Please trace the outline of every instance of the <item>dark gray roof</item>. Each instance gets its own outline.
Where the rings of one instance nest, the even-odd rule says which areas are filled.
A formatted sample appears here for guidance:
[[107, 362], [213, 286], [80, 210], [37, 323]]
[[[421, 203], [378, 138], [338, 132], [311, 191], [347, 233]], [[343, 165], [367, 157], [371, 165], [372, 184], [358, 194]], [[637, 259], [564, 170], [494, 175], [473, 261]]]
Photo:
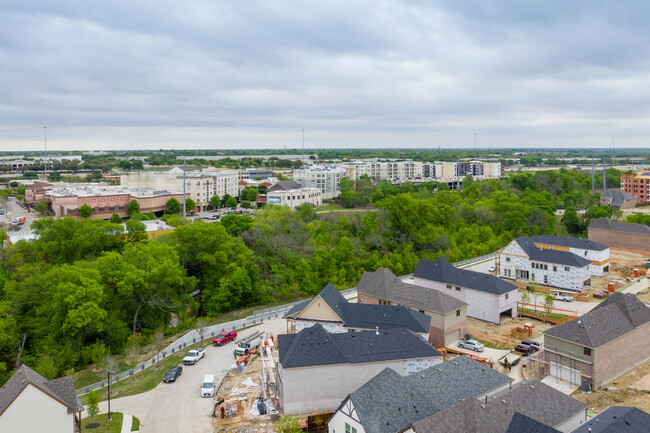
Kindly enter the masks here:
[[483, 399], [478, 400], [472, 398], [461, 402], [414, 424], [415, 432], [420, 433], [440, 433], [452, 431], [491, 433], [520, 432], [554, 432], [556, 427], [560, 425], [577, 414], [585, 412], [587, 405], [536, 380], [525, 380], [514, 385], [509, 389], [503, 390], [488, 398], [487, 402]]
[[429, 393], [434, 405], [443, 410], [468, 397], [477, 397], [488, 393], [513, 381], [513, 379], [493, 369], [466, 356], [460, 356], [407, 377], [404, 380], [413, 387]]
[[612, 406], [599, 413], [576, 429], [571, 433], [648, 433], [650, 424], [650, 414], [634, 407]]
[[427, 260], [420, 260], [414, 273], [415, 277], [456, 285], [475, 290], [499, 295], [518, 290], [517, 286], [514, 285], [494, 276], [473, 271], [456, 268], [443, 256], [434, 262]]
[[531, 260], [574, 267], [584, 267], [590, 265], [591, 261], [570, 252], [540, 248], [536, 246], [532, 239], [526, 236], [522, 236], [514, 240], [519, 244]]
[[346, 398], [343, 402], [341, 407], [350, 399], [366, 432], [381, 433], [395, 433], [424, 417], [439, 410], [429, 401], [427, 392], [422, 394], [421, 390], [410, 387], [404, 382], [404, 378], [387, 367], [381, 372]]
[[[351, 328], [372, 329], [378, 328], [380, 329], [405, 328], [414, 332], [423, 333], [429, 332], [431, 318], [424, 314], [406, 307], [383, 305], [376, 305], [352, 303], [348, 302], [332, 284], [328, 284], [318, 295], [339, 317], [344, 326]], [[310, 304], [314, 298], [295, 305], [289, 312], [285, 314], [284, 318], [293, 318]], [[307, 321], [313, 321], [308, 317], [303, 319]]]
[[623, 205], [626, 200], [635, 199], [636, 197], [629, 194], [623, 191], [614, 189], [609, 189], [602, 193], [601, 196], [602, 197], [611, 199], [610, 204], [615, 206], [619, 206]]
[[0, 416], [14, 400], [23, 390], [30, 383], [56, 399], [60, 401], [72, 411], [83, 411], [84, 409], [76, 395], [72, 376], [67, 376], [49, 381], [23, 363], [0, 390]]
[[290, 181], [282, 181], [278, 182], [272, 186], [267, 189], [267, 193], [276, 191], [281, 190], [290, 190], [302, 188], [300, 184], [292, 180]]
[[588, 347], [597, 348], [610, 341], [630, 332], [636, 328], [650, 321], [650, 309], [641, 302], [635, 295], [615, 292], [588, 313], [570, 321], [547, 330], [544, 334]]
[[620, 232], [632, 233], [639, 234], [650, 235], [650, 226], [642, 224], [627, 223], [623, 222], [615, 221], [605, 217], [601, 217], [590, 221], [589, 228], [597, 229], [601, 229]]
[[384, 268], [380, 268], [374, 272], [364, 272], [357, 286], [358, 293], [362, 293], [379, 298], [384, 299], [414, 308], [434, 312], [441, 314], [448, 314], [462, 308], [467, 307], [466, 303], [455, 298], [440, 291], [427, 288], [413, 284], [406, 283], [392, 273], [389, 269]]
[[564, 237], [547, 235], [539, 235], [531, 238], [532, 242], [538, 243], [561, 246], [565, 247], [583, 249], [587, 250], [602, 251], [608, 249], [609, 247], [603, 244], [590, 240]]
[[278, 334], [279, 361], [283, 368], [295, 368], [339, 364], [353, 364], [408, 359], [428, 358], [442, 355], [438, 351], [419, 335], [405, 329], [390, 329], [378, 331], [365, 331], [348, 333], [332, 334], [327, 333], [319, 323], [302, 330], [296, 334]]

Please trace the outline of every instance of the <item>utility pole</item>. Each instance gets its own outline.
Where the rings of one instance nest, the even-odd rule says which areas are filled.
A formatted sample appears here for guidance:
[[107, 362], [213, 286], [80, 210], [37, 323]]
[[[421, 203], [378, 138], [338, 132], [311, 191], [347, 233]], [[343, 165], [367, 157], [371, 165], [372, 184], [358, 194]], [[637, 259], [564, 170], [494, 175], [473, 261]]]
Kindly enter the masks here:
[[592, 158], [592, 186], [591, 188], [592, 192], [594, 191], [595, 187], [594, 183], [595, 181], [595, 162], [593, 156]]
[[305, 165], [305, 130], [303, 127], [302, 132], [302, 168], [304, 171]]
[[606, 157], [603, 157], [603, 192], [607, 191], [606, 190]]
[[475, 161], [477, 158], [477, 146], [476, 135], [478, 134], [474, 133], [474, 138], [475, 154]]
[[183, 208], [183, 218], [186, 218], [186, 157], [184, 157], [183, 172], [183, 204], [182, 202]]
[[44, 172], [47, 173], [47, 139], [46, 132], [47, 126], [44, 126], [44, 149], [45, 153], [44, 160]]

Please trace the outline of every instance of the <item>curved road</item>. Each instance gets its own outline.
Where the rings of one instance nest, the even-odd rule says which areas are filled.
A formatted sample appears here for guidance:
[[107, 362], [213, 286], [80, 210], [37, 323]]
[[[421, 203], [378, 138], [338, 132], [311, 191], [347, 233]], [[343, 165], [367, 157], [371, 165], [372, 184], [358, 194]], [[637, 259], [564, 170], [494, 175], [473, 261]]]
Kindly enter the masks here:
[[[183, 366], [183, 373], [176, 382], [169, 384], [162, 382], [163, 371], [160, 372], [161, 383], [154, 389], [145, 393], [127, 397], [111, 399], [111, 411], [126, 413], [137, 417], [141, 420], [140, 433], [205, 433], [213, 431], [210, 417], [214, 403], [214, 399], [200, 397], [200, 387], [205, 374], [214, 374], [218, 382], [224, 374], [223, 370], [228, 370], [233, 363], [233, 351], [237, 342], [232, 342], [220, 347], [208, 346], [206, 350], [206, 356], [195, 365]], [[275, 334], [286, 332], [286, 322], [282, 319], [277, 319], [247, 329], [238, 334], [238, 339], [259, 330]], [[99, 409], [103, 413], [107, 412], [107, 402], [102, 402]]]

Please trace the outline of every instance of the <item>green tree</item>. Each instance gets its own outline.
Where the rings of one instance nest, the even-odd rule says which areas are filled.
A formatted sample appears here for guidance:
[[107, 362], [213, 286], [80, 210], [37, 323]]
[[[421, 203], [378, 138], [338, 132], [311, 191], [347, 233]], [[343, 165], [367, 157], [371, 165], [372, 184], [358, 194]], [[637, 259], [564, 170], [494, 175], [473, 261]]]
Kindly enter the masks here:
[[[47, 212], [48, 208], [48, 204], [45, 200], [41, 200], [35, 205], [34, 209], [35, 211], [41, 213], [39, 214], [44, 214]], [[91, 215], [92, 213], [92, 208], [91, 210]]]
[[19, 182], [15, 181], [11, 181], [9, 185], [12, 189], [16, 189], [19, 185]]
[[189, 197], [187, 197], [185, 202], [186, 204], [186, 211], [189, 213], [193, 213], [196, 207], [196, 203]]
[[525, 291], [521, 291], [523, 292], [520, 292], [519, 296], [521, 303], [526, 304], [530, 304], [531, 300], [531, 296]]
[[173, 197], [168, 200], [166, 204], [167, 208], [165, 212], [167, 214], [178, 214], [182, 211], [182, 207], [180, 203], [176, 198]]
[[91, 423], [94, 423], [94, 418], [99, 414], [99, 410], [100, 394], [95, 390], [93, 390], [88, 393], [87, 398], [87, 407], [88, 415], [91, 419]]
[[300, 425], [300, 421], [298, 417], [285, 415], [281, 417], [276, 425], [276, 432], [281, 433], [300, 433], [303, 431]]
[[145, 224], [140, 221], [131, 219], [126, 222], [126, 236], [127, 242], [132, 243], [142, 242], [147, 239], [146, 230]]
[[140, 206], [137, 201], [133, 199], [129, 203], [127, 207], [127, 215], [130, 217], [135, 214], [136, 214], [140, 213]]
[[220, 207], [221, 203], [220, 197], [217, 195], [210, 197], [209, 205], [211, 208], [216, 209]]
[[315, 216], [314, 210], [313, 209], [311, 205], [307, 203], [304, 203], [304, 204], [300, 206], [299, 211], [300, 219], [304, 222], [309, 222], [313, 220]]
[[237, 200], [233, 197], [231, 197], [227, 200], [226, 205], [228, 207], [234, 209], [237, 207]]
[[117, 224], [121, 224], [123, 221], [122, 217], [120, 217], [117, 213], [113, 213], [109, 221], [110, 223]]
[[88, 205], [84, 203], [79, 210], [79, 215], [83, 218], [89, 218], [93, 213], [93, 209]]
[[550, 314], [552, 309], [554, 305], [555, 297], [551, 294], [546, 294], [544, 297], [544, 306], [546, 313]]
[[568, 207], [565, 211], [562, 218], [562, 222], [569, 233], [574, 234], [581, 234], [584, 230], [584, 225], [580, 220], [574, 207]]
[[231, 236], [237, 236], [246, 230], [251, 227], [254, 221], [250, 216], [246, 215], [242, 215], [228, 214], [230, 215], [225, 215], [221, 218], [220, 222], [226, 229]]

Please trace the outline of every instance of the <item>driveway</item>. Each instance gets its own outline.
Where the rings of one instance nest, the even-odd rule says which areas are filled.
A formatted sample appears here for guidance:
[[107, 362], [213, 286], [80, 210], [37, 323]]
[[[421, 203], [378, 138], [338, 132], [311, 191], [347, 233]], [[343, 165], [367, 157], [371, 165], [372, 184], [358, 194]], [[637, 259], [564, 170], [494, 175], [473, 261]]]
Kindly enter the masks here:
[[[205, 374], [214, 374], [218, 382], [233, 363], [233, 352], [236, 342], [232, 342], [220, 347], [208, 346], [206, 350], [206, 356], [195, 365], [184, 366], [182, 374], [175, 383], [169, 384], [162, 382], [154, 389], [145, 393], [121, 398], [111, 399], [111, 410], [137, 416], [141, 420], [140, 433], [203, 433], [212, 432], [211, 415], [214, 404], [214, 398], [200, 398], [200, 387]], [[238, 340], [258, 330], [271, 331], [275, 335], [281, 332], [286, 332], [286, 322], [282, 319], [276, 319], [247, 329], [239, 335]], [[107, 402], [102, 402], [99, 407], [102, 413], [107, 412]], [[164, 373], [161, 371], [159, 376], [161, 380]]]

